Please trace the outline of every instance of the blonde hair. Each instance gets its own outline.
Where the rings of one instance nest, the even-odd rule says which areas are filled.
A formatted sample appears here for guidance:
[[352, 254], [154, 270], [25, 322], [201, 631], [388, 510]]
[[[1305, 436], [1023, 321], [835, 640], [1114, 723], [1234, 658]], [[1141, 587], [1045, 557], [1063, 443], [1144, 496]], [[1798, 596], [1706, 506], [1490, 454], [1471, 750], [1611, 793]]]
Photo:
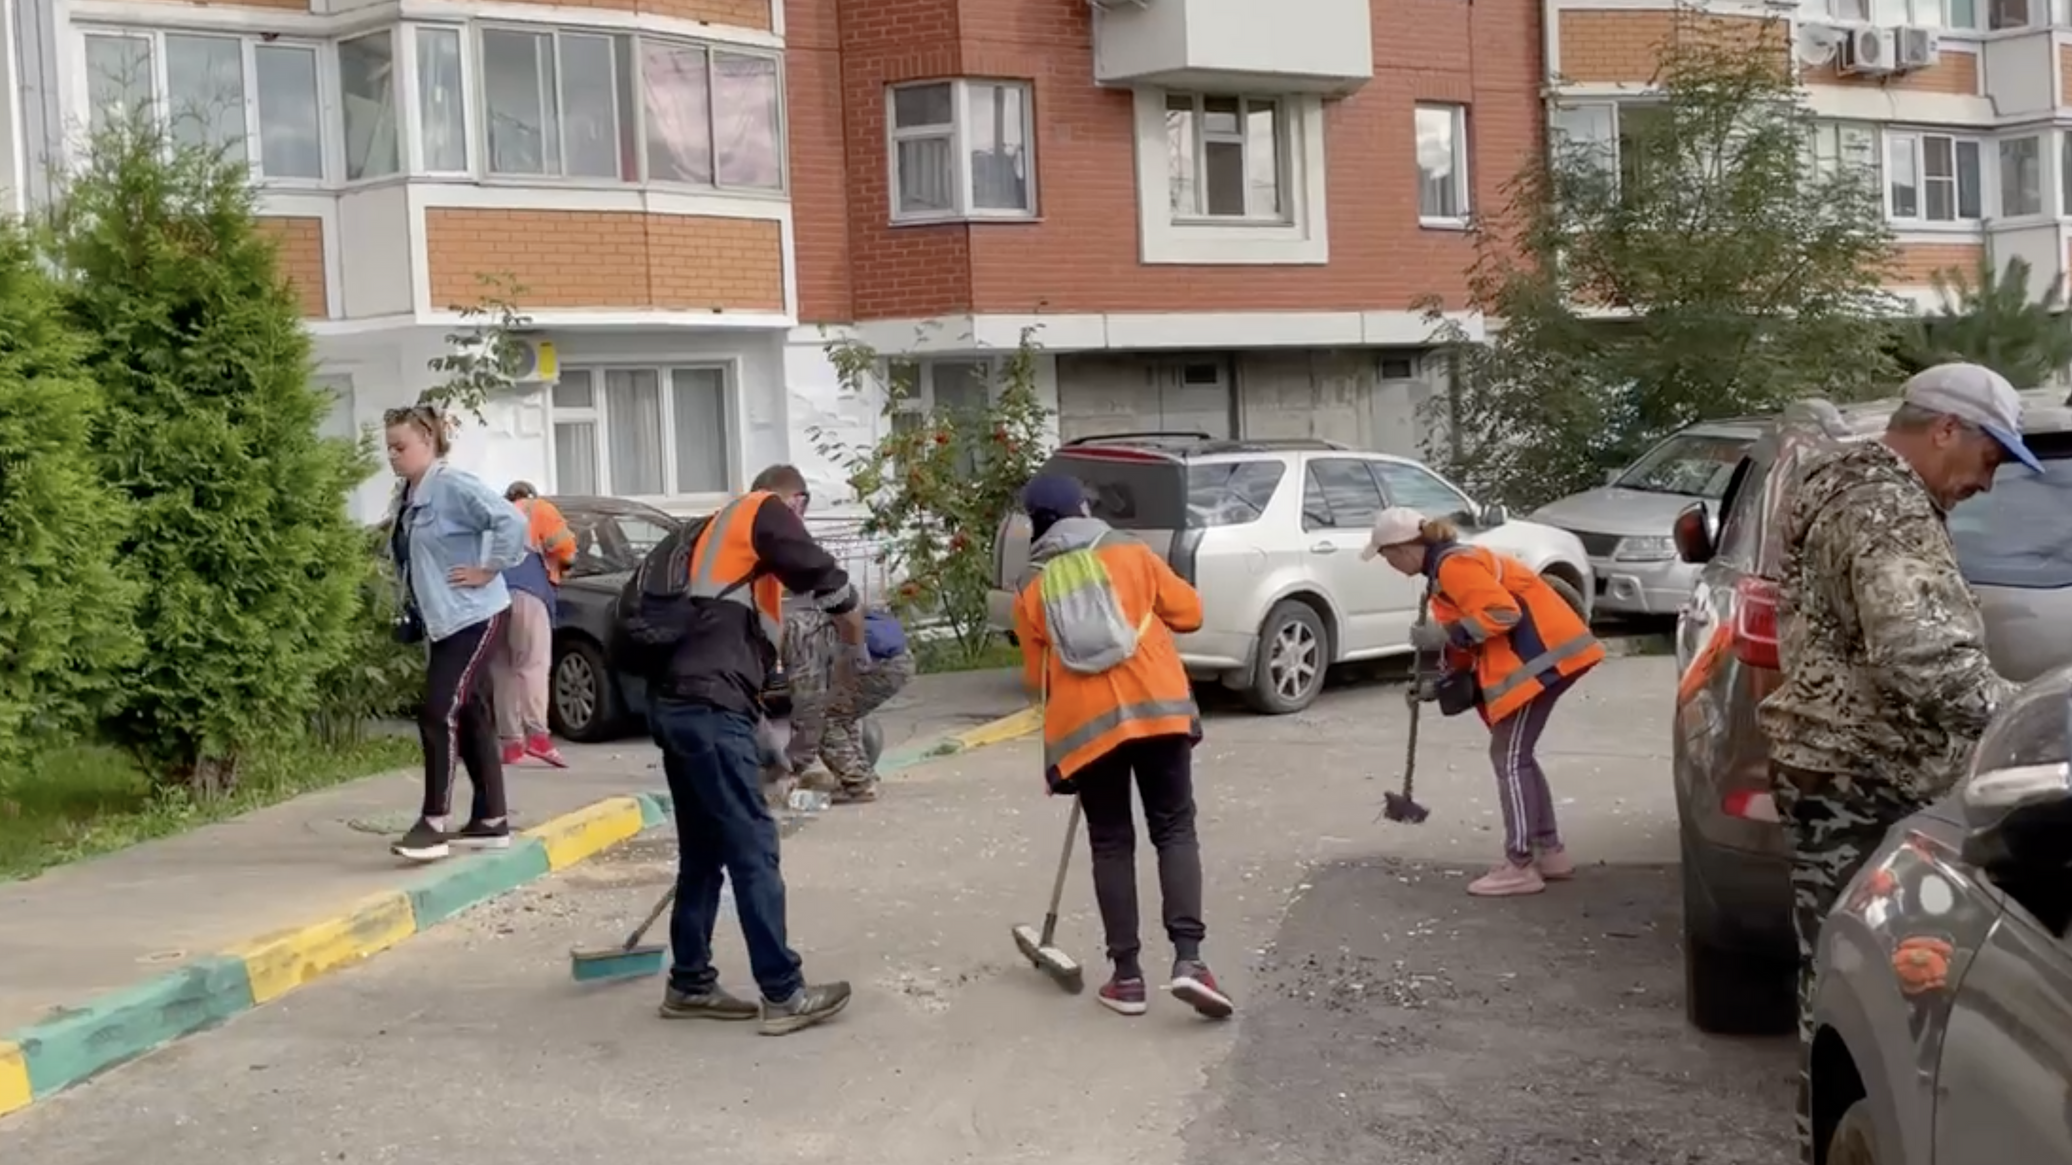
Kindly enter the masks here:
[[451, 447], [451, 428], [449, 420], [437, 406], [426, 404], [387, 410], [384, 420], [387, 428], [406, 426], [416, 430], [431, 444], [436, 456], [443, 458], [449, 454]]
[[1453, 523], [1444, 519], [1426, 519], [1419, 524], [1418, 539], [1421, 544], [1432, 545], [1457, 540], [1460, 532]]

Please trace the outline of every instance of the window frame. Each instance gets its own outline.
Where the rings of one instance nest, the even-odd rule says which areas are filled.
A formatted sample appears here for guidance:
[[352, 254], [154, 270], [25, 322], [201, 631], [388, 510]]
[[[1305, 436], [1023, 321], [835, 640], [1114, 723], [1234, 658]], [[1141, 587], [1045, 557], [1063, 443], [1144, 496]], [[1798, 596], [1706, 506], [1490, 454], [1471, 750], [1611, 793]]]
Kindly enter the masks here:
[[[491, 19], [473, 22], [472, 52], [481, 97], [471, 119], [477, 123], [481, 147], [477, 172], [480, 180], [507, 184], [617, 187], [645, 185], [647, 167], [643, 89], [640, 82], [640, 36], [631, 30]], [[614, 71], [617, 67], [615, 37], [630, 41], [633, 74], [631, 110], [617, 108], [620, 92], [613, 86], [613, 127], [615, 140], [624, 136], [629, 116], [635, 148], [634, 173], [629, 179], [622, 170], [613, 177], [569, 174], [565, 101], [567, 71], [562, 54], [563, 35], [600, 38], [614, 45]], [[555, 120], [555, 168], [546, 171], [543, 149], [543, 172], [505, 171], [495, 170], [487, 86], [485, 37], [493, 32], [548, 39], [553, 61], [552, 91], [543, 103], [543, 113]]]
[[[1206, 128], [1206, 102], [1210, 97], [1239, 100], [1239, 121], [1242, 128], [1235, 137], [1243, 152], [1241, 168], [1245, 174], [1246, 213], [1239, 215], [1214, 215], [1202, 209], [1190, 214], [1171, 208], [1170, 220], [1175, 227], [1285, 227], [1295, 223], [1294, 154], [1291, 95], [1276, 94], [1269, 96], [1176, 89], [1163, 91], [1162, 99], [1168, 112], [1173, 98], [1192, 98], [1193, 139], [1191, 148], [1197, 209], [1204, 205], [1206, 148], [1211, 136]], [[1273, 105], [1275, 195], [1279, 210], [1270, 215], [1255, 214], [1251, 208], [1251, 144], [1249, 133], [1251, 107], [1255, 101]], [[1165, 204], [1171, 207], [1173, 160], [1169, 153], [1166, 168]]]
[[1382, 493], [1385, 506], [1408, 506], [1412, 504], [1395, 496], [1388, 479], [1388, 469], [1421, 475], [1458, 500], [1459, 509], [1443, 514], [1433, 514], [1426, 510], [1429, 517], [1450, 517], [1454, 512], [1473, 514], [1478, 511], [1478, 503], [1463, 490], [1430, 467], [1411, 460], [1382, 456], [1369, 459], [1369, 469]]
[[[468, 24], [442, 21], [403, 21], [397, 26], [405, 34], [400, 38], [411, 84], [405, 86], [405, 114], [409, 123], [405, 168], [413, 176], [455, 179], [475, 179], [481, 174], [487, 156], [476, 111], [482, 107], [477, 55], [473, 50], [474, 39]], [[421, 40], [425, 33], [449, 34], [457, 39], [461, 87], [461, 119], [464, 166], [458, 169], [433, 168], [428, 162], [425, 149], [427, 141], [423, 88], [426, 76]]]
[[[1975, 227], [1988, 219], [1986, 208], [1998, 191], [1988, 191], [1986, 147], [1993, 143], [1997, 159], [1997, 138], [1992, 136], [1907, 129], [1897, 130], [1887, 127], [1880, 134], [1879, 163], [1885, 213], [1889, 222], [1937, 227], [1950, 226]], [[1912, 149], [1916, 202], [1915, 213], [1901, 216], [1895, 209], [1891, 157], [1893, 146], [1901, 142], [1909, 143]], [[1961, 160], [1963, 143], [1973, 146], [1977, 166], [1978, 214], [1968, 217], [1963, 214]], [[1928, 194], [1930, 181], [1949, 182], [1952, 217], [1945, 219], [1928, 217]], [[1926, 144], [1935, 138], [1949, 142], [1951, 168], [1948, 177], [1930, 177]]]
[[[2000, 219], [2037, 218], [2047, 214], [2051, 205], [2046, 181], [2049, 161], [2045, 148], [2046, 133], [2041, 130], [2027, 133], [2011, 133], [1995, 138], [1995, 169]], [[2031, 143], [2035, 150], [2032, 162], [2034, 168], [2036, 199], [2033, 209], [2015, 210], [2010, 208], [2010, 200], [2019, 184], [2009, 181], [2009, 148], [2023, 142]]]
[[1451, 215], [1428, 214], [1423, 206], [1423, 194], [1427, 182], [1421, 160], [1417, 162], [1420, 225], [1445, 228], [1465, 227], [1472, 220], [1474, 209], [1470, 169], [1469, 110], [1465, 103], [1417, 102], [1413, 108], [1413, 151], [1415, 151], [1415, 122], [1418, 115], [1427, 112], [1441, 113], [1449, 118], [1449, 144], [1452, 164], [1451, 185], [1459, 213]]
[[[557, 426], [564, 422], [593, 424], [594, 463], [598, 477], [596, 495], [655, 503], [674, 500], [712, 498], [736, 492], [742, 483], [740, 464], [743, 452], [739, 434], [741, 425], [740, 362], [726, 357], [668, 360], [583, 360], [564, 364], [556, 383], [544, 389], [546, 466], [551, 492], [566, 492], [566, 486], [559, 481], [559, 447]], [[680, 371], [718, 372], [721, 378], [725, 489], [684, 494], [670, 488], [659, 494], [613, 493], [609, 435], [611, 420], [604, 381], [608, 372], [649, 372], [656, 375], [660, 401], [662, 477], [666, 487], [678, 479], [678, 451], [675, 443], [673, 374]], [[555, 404], [554, 393], [572, 372], [588, 376], [593, 402], [587, 407], [565, 407]]]
[[[272, 189], [317, 191], [334, 188], [330, 176], [343, 171], [335, 154], [332, 123], [339, 111], [336, 39], [293, 35], [269, 36], [233, 29], [144, 26], [87, 22], [73, 25], [74, 45], [81, 68], [70, 90], [90, 122], [94, 111], [92, 68], [86, 52], [91, 39], [121, 39], [145, 41], [150, 52], [151, 100], [154, 109], [167, 110], [170, 102], [168, 63], [165, 41], [167, 35], [236, 41], [240, 52], [245, 161], [253, 184]], [[260, 112], [257, 49], [261, 47], [307, 50], [313, 56], [320, 176], [267, 175], [264, 166], [264, 143]]]
[[[406, 56], [399, 25], [392, 24], [339, 36], [329, 42], [329, 70], [337, 99], [330, 113], [331, 133], [335, 140], [334, 150], [339, 178], [335, 185], [339, 190], [355, 190], [398, 179], [409, 173], [411, 142], [416, 136], [414, 126], [405, 124], [411, 113], [409, 86], [402, 84], [404, 74], [415, 58]], [[346, 108], [342, 72], [342, 48], [348, 44], [386, 34], [389, 38], [391, 54], [389, 85], [391, 106], [395, 110], [397, 142], [396, 169], [386, 174], [371, 174], [349, 179], [349, 139], [345, 127]]]
[[[889, 221], [895, 225], [922, 225], [963, 221], [1005, 222], [1032, 221], [1040, 217], [1035, 85], [1032, 79], [988, 76], [961, 76], [911, 80], [885, 84], [883, 97]], [[973, 158], [969, 148], [973, 89], [980, 87], [1018, 90], [1022, 98], [1022, 138], [1026, 162], [1026, 205], [1022, 208], [981, 208], [974, 204]], [[945, 139], [950, 141], [952, 205], [943, 211], [902, 211], [901, 206], [902, 180], [899, 162], [900, 142]], [[899, 91], [948, 86], [951, 97], [950, 123], [901, 128], [897, 125], [896, 100]]]

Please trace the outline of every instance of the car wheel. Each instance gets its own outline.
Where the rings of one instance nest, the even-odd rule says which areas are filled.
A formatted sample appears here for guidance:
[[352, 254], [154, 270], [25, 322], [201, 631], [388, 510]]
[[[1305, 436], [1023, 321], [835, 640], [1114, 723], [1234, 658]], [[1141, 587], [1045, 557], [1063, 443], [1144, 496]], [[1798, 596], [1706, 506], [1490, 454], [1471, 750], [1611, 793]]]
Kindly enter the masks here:
[[1320, 692], [1328, 662], [1328, 640], [1322, 620], [1310, 606], [1295, 600], [1283, 600], [1272, 609], [1262, 625], [1252, 681], [1246, 694], [1247, 704], [1259, 713], [1274, 715], [1293, 713], [1309, 706]]
[[882, 727], [874, 716], [868, 716], [863, 721], [861, 731], [864, 749], [868, 763], [874, 768], [882, 755], [884, 739]]
[[1686, 1009], [1688, 1021], [1701, 1032], [1719, 1035], [1774, 1035], [1792, 1031], [1796, 1022], [1796, 966], [1765, 957], [1753, 956], [1721, 947], [1709, 934], [1703, 918], [1703, 898], [1698, 892], [1689, 835], [1683, 839], [1682, 885]]
[[558, 646], [552, 667], [549, 708], [550, 725], [558, 735], [575, 742], [597, 742], [608, 738], [622, 715], [619, 695], [601, 648], [584, 639], [571, 639]]
[[1543, 575], [1544, 581], [1580, 616], [1587, 618], [1588, 614], [1583, 596], [1576, 587], [1567, 580], [1556, 575]]
[[1876, 1165], [1881, 1159], [1876, 1147], [1875, 1132], [1868, 1098], [1859, 1098], [1846, 1110], [1829, 1139], [1825, 1159], [1827, 1165]]

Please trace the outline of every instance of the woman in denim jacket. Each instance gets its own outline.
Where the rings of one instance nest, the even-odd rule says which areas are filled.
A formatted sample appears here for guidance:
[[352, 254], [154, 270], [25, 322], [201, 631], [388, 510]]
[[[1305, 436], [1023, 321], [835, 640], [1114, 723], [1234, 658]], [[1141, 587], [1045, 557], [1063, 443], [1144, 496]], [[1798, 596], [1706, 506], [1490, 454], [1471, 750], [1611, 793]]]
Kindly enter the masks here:
[[[400, 632], [408, 641], [427, 640], [427, 693], [419, 721], [426, 770], [421, 819], [390, 848], [398, 857], [421, 862], [444, 858], [451, 843], [472, 848], [506, 848], [510, 838], [503, 771], [494, 719], [488, 665], [503, 635], [511, 600], [501, 572], [520, 563], [526, 552], [526, 521], [517, 508], [473, 475], [444, 464], [451, 444], [445, 418], [437, 409], [423, 405], [392, 410], [385, 416], [387, 456], [399, 482], [390, 514], [390, 549], [401, 580], [405, 619]], [[465, 767], [474, 789], [472, 811], [464, 827], [449, 833], [450, 800], [457, 766]]]

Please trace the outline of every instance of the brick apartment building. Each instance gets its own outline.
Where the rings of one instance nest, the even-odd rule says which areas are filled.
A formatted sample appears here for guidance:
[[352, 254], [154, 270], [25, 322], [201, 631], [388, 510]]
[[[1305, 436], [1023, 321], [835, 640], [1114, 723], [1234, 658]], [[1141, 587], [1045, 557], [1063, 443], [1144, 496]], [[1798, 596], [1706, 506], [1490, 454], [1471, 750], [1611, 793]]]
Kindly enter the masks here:
[[[496, 481], [525, 476], [552, 490], [640, 496], [678, 510], [711, 505], [771, 460], [800, 461], [828, 497], [841, 492], [811, 433], [864, 441], [881, 425], [877, 402], [843, 398], [821, 346], [844, 333], [918, 362], [924, 403], [968, 399], [986, 363], [1039, 323], [1040, 374], [1066, 435], [1128, 426], [1261, 436], [1319, 435], [1401, 453], [1419, 448], [1418, 406], [1437, 382], [1416, 301], [1433, 294], [1460, 311], [1472, 215], [1495, 208], [1503, 181], [1542, 144], [1542, 126], [1617, 139], [1622, 120], [1646, 115], [1653, 46], [1671, 31], [1669, 0], [938, 0], [1, 0], [9, 194], [17, 210], [48, 194], [47, 164], [107, 109], [147, 96], [173, 112], [180, 133], [244, 150], [307, 314], [338, 432], [353, 432], [437, 378], [428, 368], [485, 274], [508, 273], [525, 287], [539, 371], [464, 436], [457, 459]], [[2072, 48], [2045, 0], [1802, 0], [1791, 35], [1823, 125], [1820, 164], [1878, 167], [1903, 244], [1907, 284], [1982, 253], [2026, 255], [2046, 278], [2065, 269]], [[1938, 47], [1902, 66], [1867, 63], [1858, 34], [1939, 27]], [[1705, 20], [1752, 23], [1786, 9], [1716, 0]], [[370, 518], [386, 493], [378, 479], [356, 501]]]

